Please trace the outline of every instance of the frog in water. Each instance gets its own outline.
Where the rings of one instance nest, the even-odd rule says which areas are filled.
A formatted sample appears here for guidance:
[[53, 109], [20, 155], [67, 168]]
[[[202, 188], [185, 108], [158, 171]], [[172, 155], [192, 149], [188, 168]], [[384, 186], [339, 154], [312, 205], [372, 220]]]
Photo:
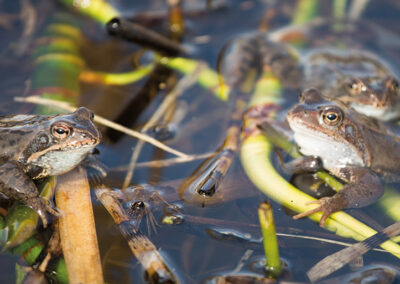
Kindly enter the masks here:
[[[383, 181], [392, 182], [400, 180], [400, 165], [398, 161], [400, 157], [400, 138], [392, 133], [390, 129], [381, 122], [364, 116], [338, 102], [329, 101], [322, 96], [320, 92], [315, 89], [308, 89], [302, 93], [300, 102], [291, 108], [287, 115], [287, 120], [294, 134], [294, 138], [302, 154], [308, 158], [304, 168], [309, 172], [311, 164], [316, 166], [313, 170], [318, 170], [321, 166], [335, 176], [348, 183], [337, 193], [331, 197], [325, 197], [315, 201], [319, 206], [309, 211], [297, 215], [293, 218], [301, 218], [322, 211], [323, 215], [319, 224], [323, 226], [327, 217], [332, 213], [347, 208], [358, 208], [366, 206], [377, 200], [383, 193]], [[300, 167], [296, 170], [301, 170], [301, 163], [295, 163]], [[310, 160], [314, 160], [313, 164]]]
[[370, 52], [357, 50], [350, 50], [342, 51], [331, 49], [315, 49], [303, 59], [304, 73], [303, 89], [316, 88], [326, 97], [332, 99], [336, 99], [353, 108], [358, 112], [363, 114], [380, 120], [387, 121], [396, 119], [400, 117], [400, 91], [399, 84], [389, 68], [378, 58]]
[[353, 108], [363, 114], [380, 120], [387, 121], [400, 118], [400, 91], [399, 84], [390, 68], [382, 60], [372, 53], [364, 50], [352, 49], [341, 50], [332, 48], [312, 48], [303, 55], [297, 54], [298, 60], [288, 47], [280, 43], [271, 41], [266, 35], [257, 34], [252, 37], [252, 42], [256, 42], [258, 54], [254, 55], [263, 66], [269, 66], [270, 70], [280, 79], [283, 85], [299, 89], [318, 88], [323, 95], [331, 99], [336, 99]]
[[58, 216], [60, 215], [57, 210], [53, 209], [47, 202], [40, 197], [38, 190], [32, 180], [53, 175], [59, 175], [69, 171], [80, 163], [94, 148], [100, 141], [101, 134], [93, 122], [93, 113], [86, 108], [82, 107], [72, 113], [52, 116], [36, 115], [17, 115], [0, 117], [0, 134], [2, 138], [0, 142], [0, 191], [6, 196], [17, 200], [27, 205], [36, 211], [41, 218], [45, 227], [47, 226], [46, 211]]

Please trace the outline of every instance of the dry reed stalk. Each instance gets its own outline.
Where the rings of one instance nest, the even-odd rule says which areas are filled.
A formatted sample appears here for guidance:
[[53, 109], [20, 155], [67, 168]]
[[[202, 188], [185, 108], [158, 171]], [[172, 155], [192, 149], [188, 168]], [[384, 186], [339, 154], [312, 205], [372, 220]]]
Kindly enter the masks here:
[[96, 233], [90, 193], [90, 189], [85, 170], [78, 166], [76, 169], [59, 177], [55, 195], [57, 206], [63, 215], [59, 220], [59, 228], [61, 243], [67, 268], [70, 283], [104, 283]]

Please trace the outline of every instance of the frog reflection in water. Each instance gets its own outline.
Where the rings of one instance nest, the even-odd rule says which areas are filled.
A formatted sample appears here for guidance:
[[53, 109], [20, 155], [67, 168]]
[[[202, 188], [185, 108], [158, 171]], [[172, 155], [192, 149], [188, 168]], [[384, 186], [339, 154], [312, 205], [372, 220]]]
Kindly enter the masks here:
[[19, 115], [0, 117], [0, 134], [2, 138], [0, 142], [0, 191], [9, 198], [13, 198], [24, 203], [35, 210], [41, 218], [45, 227], [47, 225], [46, 210], [55, 215], [60, 215], [57, 211], [51, 207], [39, 195], [38, 190], [32, 180], [52, 175], [59, 175], [69, 171], [80, 163], [86, 156], [100, 142], [101, 134], [93, 123], [93, 113], [82, 106], [73, 113], [51, 116], [29, 115]]
[[[320, 205], [316, 208], [295, 216], [296, 219], [318, 212], [322, 211], [323, 215], [320, 221], [322, 227], [328, 216], [333, 212], [347, 208], [357, 208], [369, 205], [378, 199], [383, 193], [382, 181], [391, 182], [400, 181], [400, 165], [398, 161], [400, 157], [400, 138], [395, 135], [384, 125], [380, 122], [366, 117], [336, 102], [332, 102], [323, 98], [320, 92], [315, 89], [309, 89], [303, 92], [300, 102], [289, 110], [287, 117], [290, 127], [294, 133], [294, 139], [299, 147], [299, 151], [307, 157], [304, 169], [310, 170], [310, 165], [316, 165], [314, 170], [318, 170], [322, 161], [322, 167], [347, 183], [338, 193], [331, 197], [326, 197], [314, 202]], [[300, 167], [296, 170], [301, 170], [302, 163], [295, 163]]]

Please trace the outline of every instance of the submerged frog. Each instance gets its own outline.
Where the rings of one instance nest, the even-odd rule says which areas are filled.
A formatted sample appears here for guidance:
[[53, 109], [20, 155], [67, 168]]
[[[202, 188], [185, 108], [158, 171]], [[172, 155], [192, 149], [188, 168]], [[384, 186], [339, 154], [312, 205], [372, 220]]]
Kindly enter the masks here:
[[[392, 182], [400, 180], [400, 138], [381, 122], [364, 116], [350, 108], [344, 106], [338, 102], [327, 101], [317, 89], [308, 89], [301, 95], [301, 101], [289, 110], [287, 117], [290, 127], [294, 133], [294, 139], [299, 147], [299, 151], [308, 158], [304, 168], [310, 171], [310, 165], [315, 165], [315, 171], [321, 166], [329, 172], [347, 183], [335, 196], [322, 198], [314, 202], [320, 205], [316, 208], [295, 216], [295, 218], [300, 218], [320, 211], [324, 212], [320, 222], [322, 227], [330, 213], [347, 208], [358, 208], [369, 205], [378, 199], [383, 193], [383, 181]], [[314, 164], [309, 161], [315, 160]]]
[[0, 134], [2, 138], [0, 142], [0, 191], [9, 198], [13, 198], [27, 205], [35, 210], [41, 218], [45, 227], [47, 225], [46, 210], [55, 215], [60, 214], [39, 196], [38, 190], [32, 180], [52, 175], [59, 175], [69, 171], [80, 163], [86, 156], [100, 142], [101, 136], [99, 131], [93, 123], [93, 113], [82, 106], [73, 113], [52, 116], [36, 115], [19, 115], [0, 117]]
[[[355, 40], [345, 45], [346, 48], [335, 48], [343, 41], [347, 43], [348, 37], [345, 31], [343, 35], [331, 34], [331, 38], [337, 38], [336, 44], [329, 44], [330, 40], [322, 46], [315, 44], [302, 51], [298, 51], [277, 41], [284, 40], [284, 32], [277, 31], [279, 36], [273, 33], [268, 35], [262, 34], [256, 34], [251, 37], [252, 42], [256, 42], [257, 47], [252, 49], [257, 50], [256, 57], [263, 67], [267, 66], [281, 81], [283, 85], [299, 89], [318, 88], [325, 97], [339, 100], [345, 104], [351, 106], [363, 114], [384, 121], [392, 120], [400, 118], [400, 88], [393, 72], [387, 63], [375, 54], [359, 47]], [[313, 29], [318, 31], [318, 28], [329, 28], [325, 33], [328, 41], [331, 30], [326, 24], [312, 25], [304, 32], [306, 37], [317, 37], [321, 43], [325, 40], [319, 32], [313, 34]], [[285, 32], [290, 35], [290, 28]], [[301, 32], [295, 29], [295, 34]]]
[[331, 49], [316, 49], [303, 59], [304, 73], [304, 80], [303, 89], [316, 88], [320, 90], [324, 96], [332, 99], [336, 99], [352, 107], [360, 113], [380, 120], [387, 121], [400, 118], [400, 92], [399, 83], [389, 68], [378, 58], [373, 54], [365, 51], [355, 50], [350, 50], [342, 51]]

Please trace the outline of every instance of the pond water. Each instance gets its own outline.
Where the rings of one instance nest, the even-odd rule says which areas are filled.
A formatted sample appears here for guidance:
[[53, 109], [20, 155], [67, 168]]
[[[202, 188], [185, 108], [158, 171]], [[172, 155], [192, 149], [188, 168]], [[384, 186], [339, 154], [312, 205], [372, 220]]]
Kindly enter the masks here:
[[[263, 275], [254, 266], [264, 257], [257, 212], [258, 205], [269, 198], [260, 192], [247, 177], [236, 154], [222, 185], [209, 204], [193, 204], [180, 199], [178, 190], [186, 179], [194, 173], [204, 159], [161, 167], [137, 166], [129, 186], [141, 186], [151, 191], [157, 190], [168, 203], [178, 206], [184, 221], [176, 225], [161, 224], [161, 219], [169, 211], [164, 201], [143, 199], [151, 204], [150, 209], [157, 223], [154, 230], [148, 228], [144, 217], [139, 230], [151, 240], [182, 283], [217, 283], [210, 280], [213, 276], [234, 275]], [[32, 2], [37, 10], [37, 27], [30, 38], [25, 38], [29, 45], [18, 54], [15, 49], [20, 46], [24, 25], [19, 16], [22, 1], [0, 1], [1, 13], [8, 16], [8, 20], [0, 21], [1, 73], [0, 86], [2, 90], [0, 113], [5, 114], [34, 112], [34, 106], [14, 103], [13, 97], [28, 93], [35, 66], [32, 61], [32, 39], [38, 37], [57, 12], [66, 13], [79, 24], [86, 38], [81, 53], [87, 68], [98, 71], [111, 72], [124, 72], [132, 69], [140, 49], [137, 45], [110, 38], [103, 27], [88, 18], [75, 14], [60, 4], [37, 0]], [[273, 30], [289, 25], [295, 11], [295, 1], [262, 0], [256, 1], [222, 1], [213, 3], [220, 8], [205, 10], [206, 1], [186, 1], [184, 7], [187, 13], [182, 41], [190, 51], [189, 57], [205, 62], [216, 71], [220, 55], [226, 44], [241, 36], [257, 31], [261, 26]], [[96, 113], [139, 131], [151, 117], [164, 98], [183, 76], [165, 67], [159, 67], [157, 71], [135, 83], [122, 86], [109, 86], [80, 82], [80, 104], [88, 107]], [[167, 145], [191, 155], [213, 152], [221, 147], [225, 138], [232, 110], [232, 103], [220, 101], [212, 93], [195, 84], [183, 92], [182, 96], [178, 99], [171, 120], [175, 130], [173, 138], [165, 141]], [[281, 280], [299, 282], [308, 281], [305, 272], [322, 258], [339, 250], [343, 246], [295, 236], [307, 236], [347, 242], [352, 242], [327, 231], [308, 219], [293, 220], [291, 212], [271, 200], [278, 233], [285, 234], [278, 236], [281, 257], [287, 266]], [[92, 193], [104, 277], [107, 283], [143, 283], [145, 276], [143, 267], [132, 254], [125, 240], [107, 212]], [[369, 1], [362, 15], [361, 26], [372, 24], [380, 28], [382, 45], [369, 38], [368, 34], [354, 34], [364, 40], [362, 44], [389, 62], [395, 74], [399, 76], [400, 50], [400, 4], [394, 0], [388, 1]], [[137, 144], [137, 140], [100, 126], [104, 137], [98, 158], [110, 171], [105, 183], [116, 190], [122, 187], [132, 152]], [[165, 1], [116, 1], [112, 3], [122, 11], [125, 17], [134, 19], [161, 33], [167, 34], [167, 9]], [[393, 223], [377, 206], [372, 205], [364, 209], [347, 211], [377, 229], [381, 229]], [[5, 252], [0, 255], [0, 283], [11, 283], [15, 281], [14, 265], [18, 258]], [[398, 271], [400, 261], [389, 253], [373, 251], [364, 255], [364, 265], [381, 264], [393, 265]], [[137, 163], [173, 158], [174, 155], [159, 150], [145, 143]], [[332, 16], [332, 1], [320, 1], [319, 17], [326, 19]], [[142, 65], [150, 62], [154, 55], [150, 50], [138, 56]], [[299, 93], [287, 93], [287, 106], [293, 105]], [[333, 275], [339, 277], [352, 272], [348, 266]], [[366, 27], [355, 32], [369, 33]], [[348, 281], [341, 278], [338, 283]]]

